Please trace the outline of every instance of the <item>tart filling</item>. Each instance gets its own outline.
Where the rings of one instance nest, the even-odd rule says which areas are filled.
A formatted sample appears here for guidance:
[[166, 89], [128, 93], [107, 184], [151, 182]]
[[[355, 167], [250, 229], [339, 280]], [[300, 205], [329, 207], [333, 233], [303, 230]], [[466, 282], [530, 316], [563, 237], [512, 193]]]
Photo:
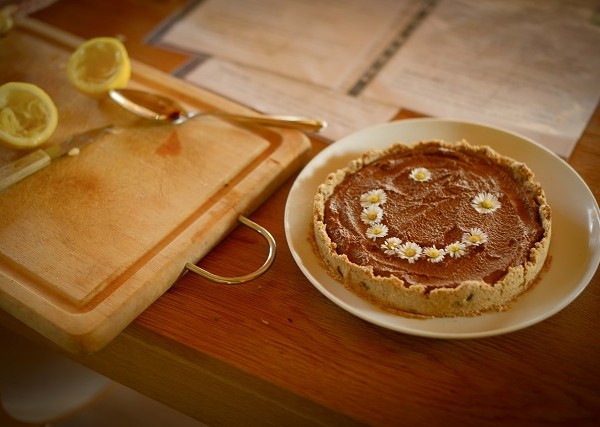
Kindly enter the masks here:
[[545, 263], [551, 232], [551, 212], [542, 189], [533, 179], [533, 174], [524, 164], [500, 155], [488, 147], [476, 147], [464, 142], [449, 144], [439, 141], [429, 141], [410, 146], [397, 144], [385, 150], [370, 151], [344, 168], [329, 175], [315, 195], [313, 225], [318, 250], [331, 274], [354, 292], [388, 310], [430, 316], [476, 315], [484, 311], [505, 309], [509, 303], [531, 285]]

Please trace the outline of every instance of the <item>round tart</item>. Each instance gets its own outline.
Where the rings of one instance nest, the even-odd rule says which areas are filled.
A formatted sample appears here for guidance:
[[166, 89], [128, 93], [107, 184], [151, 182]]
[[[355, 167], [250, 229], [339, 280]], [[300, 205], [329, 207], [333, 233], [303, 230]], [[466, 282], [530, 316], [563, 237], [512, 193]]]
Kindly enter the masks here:
[[533, 174], [526, 165], [504, 156], [485, 146], [473, 146], [464, 141], [452, 144], [436, 140], [410, 145], [396, 144], [384, 150], [369, 151], [353, 161], [344, 168], [330, 174], [320, 186], [314, 200], [313, 223], [316, 246], [330, 274], [356, 294], [389, 311], [415, 315], [442, 317], [478, 315], [483, 312], [504, 310], [519, 295], [530, 287], [540, 272], [546, 260], [551, 234], [551, 211], [541, 186], [533, 180]]

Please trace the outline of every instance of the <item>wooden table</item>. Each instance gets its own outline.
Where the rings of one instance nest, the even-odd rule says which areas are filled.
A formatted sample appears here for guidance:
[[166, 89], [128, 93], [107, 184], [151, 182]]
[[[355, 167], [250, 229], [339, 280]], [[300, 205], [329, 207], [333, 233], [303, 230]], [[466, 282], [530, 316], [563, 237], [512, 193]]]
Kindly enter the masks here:
[[[283, 227], [284, 207], [293, 177], [250, 217], [270, 230], [279, 244], [277, 258], [272, 269], [259, 279], [236, 288], [218, 285], [191, 274], [184, 276], [101, 352], [87, 356], [72, 356], [89, 367], [212, 426], [223, 425], [458, 425], [597, 425], [600, 420], [600, 275], [597, 271], [589, 286], [574, 302], [554, 316], [527, 329], [501, 336], [472, 340], [438, 340], [405, 335], [367, 323], [336, 306], [315, 289], [297, 267], [287, 246]], [[82, 37], [122, 34], [127, 38], [131, 56], [170, 73], [185, 62], [185, 56], [146, 45], [141, 40], [167, 15], [186, 3], [182, 0], [104, 2], [99, 0], [63, 0], [33, 16]], [[262, 238], [240, 226], [198, 264], [218, 274], [237, 276], [253, 270], [261, 264], [267, 250]], [[569, 161], [600, 200], [600, 109], [597, 109]], [[1, 322], [39, 340], [34, 333], [3, 313]], [[315, 155], [325, 144], [315, 140], [313, 146]], [[414, 116], [410, 111], [401, 111], [398, 118]]]

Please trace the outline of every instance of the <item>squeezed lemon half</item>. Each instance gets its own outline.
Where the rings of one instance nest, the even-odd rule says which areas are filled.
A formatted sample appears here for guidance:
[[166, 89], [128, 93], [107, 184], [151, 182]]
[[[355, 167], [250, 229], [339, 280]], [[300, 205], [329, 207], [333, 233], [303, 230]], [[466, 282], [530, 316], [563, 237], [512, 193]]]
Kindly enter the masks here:
[[67, 78], [80, 92], [93, 97], [99, 97], [107, 93], [110, 89], [123, 88], [128, 84], [131, 73], [131, 67], [128, 53], [122, 42], [115, 38], [109, 37], [96, 37], [88, 40], [79, 46], [70, 57], [67, 63]]
[[13, 15], [17, 12], [18, 8], [16, 5], [11, 5], [0, 8], [0, 37], [6, 34], [11, 30], [14, 25]]
[[10, 82], [0, 86], [0, 142], [13, 148], [26, 149], [36, 147], [46, 141], [56, 129], [58, 121], [58, 111], [52, 99], [43, 89], [34, 84], [22, 82]]

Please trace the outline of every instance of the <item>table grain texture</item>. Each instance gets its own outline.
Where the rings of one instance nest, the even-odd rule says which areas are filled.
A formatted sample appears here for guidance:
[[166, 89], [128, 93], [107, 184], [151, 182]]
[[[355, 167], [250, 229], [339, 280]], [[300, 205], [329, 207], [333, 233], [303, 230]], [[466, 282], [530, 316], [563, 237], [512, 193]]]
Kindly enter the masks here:
[[[600, 424], [600, 276], [597, 271], [590, 284], [576, 300], [553, 317], [526, 329], [501, 336], [469, 340], [428, 339], [395, 332], [367, 323], [336, 306], [311, 285], [295, 264], [286, 242], [283, 222], [286, 199], [295, 175], [249, 217], [271, 231], [279, 245], [275, 265], [259, 279], [240, 286], [217, 285], [190, 273], [185, 275], [98, 354], [69, 356], [113, 379], [212, 426], [371, 425], [375, 426], [434, 425], [589, 426]], [[130, 56], [169, 73], [186, 64], [187, 56], [146, 44], [143, 39], [164, 19], [187, 4], [185, 0], [107, 2], [100, 0], [62, 0], [32, 16], [81, 37], [123, 34]], [[244, 275], [260, 266], [267, 251], [263, 238], [243, 227], [238, 227], [198, 264], [214, 273], [230, 276]], [[596, 199], [600, 199], [600, 111], [598, 107], [568, 162], [589, 185]], [[44, 340], [6, 314], [0, 313], [1, 323], [37, 340]], [[326, 144], [314, 138], [312, 155], [318, 153]], [[415, 112], [399, 111], [397, 118], [416, 117]]]

